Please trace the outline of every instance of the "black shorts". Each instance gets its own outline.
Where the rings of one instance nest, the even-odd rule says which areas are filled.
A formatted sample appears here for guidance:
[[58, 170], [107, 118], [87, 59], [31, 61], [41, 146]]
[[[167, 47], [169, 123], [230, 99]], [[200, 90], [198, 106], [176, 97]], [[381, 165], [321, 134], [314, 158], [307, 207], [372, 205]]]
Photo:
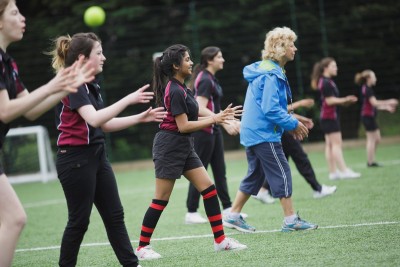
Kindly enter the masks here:
[[364, 126], [366, 131], [374, 131], [378, 129], [380, 129], [379, 128], [376, 121], [375, 117], [367, 116], [363, 116], [362, 115], [361, 120]]
[[[0, 161], [0, 175], [4, 174], [4, 169], [1, 163], [1, 159]], [[0, 157], [3, 156], [2, 153], [1, 148], [0, 151]]]
[[333, 133], [335, 132], [339, 132], [341, 131], [340, 126], [339, 120], [337, 118], [336, 120], [332, 119], [321, 119], [320, 121], [320, 125], [321, 129], [324, 133], [325, 134]]
[[153, 161], [155, 165], [155, 172], [156, 178], [179, 179], [184, 172], [193, 169], [204, 166], [203, 165], [194, 148], [194, 138], [190, 135], [182, 135], [182, 134], [169, 131], [164, 131], [162, 130], [157, 133], [154, 139], [152, 152], [153, 156]]

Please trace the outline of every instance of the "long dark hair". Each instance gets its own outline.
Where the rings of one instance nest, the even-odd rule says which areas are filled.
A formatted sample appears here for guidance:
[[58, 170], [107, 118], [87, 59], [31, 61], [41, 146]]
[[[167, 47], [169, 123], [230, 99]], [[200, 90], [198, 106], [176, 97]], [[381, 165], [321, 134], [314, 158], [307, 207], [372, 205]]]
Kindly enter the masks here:
[[205, 48], [201, 51], [201, 56], [200, 63], [195, 65], [195, 66], [192, 73], [191, 78], [189, 82], [189, 88], [194, 89], [194, 85], [196, 78], [200, 72], [208, 67], [208, 61], [215, 59], [213, 58], [222, 50], [219, 48], [214, 46], [210, 46]]
[[180, 66], [186, 52], [190, 53], [190, 50], [185, 46], [181, 44], [176, 44], [167, 48], [160, 57], [157, 57], [154, 62], [153, 73], [152, 88], [155, 94], [156, 101], [156, 105], [160, 107], [163, 106], [164, 88], [168, 80], [172, 78], [175, 74], [174, 66]]

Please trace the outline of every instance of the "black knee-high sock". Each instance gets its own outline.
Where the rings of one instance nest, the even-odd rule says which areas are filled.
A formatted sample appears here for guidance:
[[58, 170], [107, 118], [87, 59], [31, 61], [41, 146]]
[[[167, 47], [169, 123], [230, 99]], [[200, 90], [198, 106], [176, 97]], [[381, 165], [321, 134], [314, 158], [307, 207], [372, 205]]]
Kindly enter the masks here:
[[214, 238], [216, 243], [218, 243], [222, 242], [225, 238], [223, 226], [222, 221], [222, 217], [216, 190], [215, 185], [211, 185], [210, 187], [201, 192], [203, 199], [205, 210], [213, 232]]
[[139, 247], [143, 247], [148, 245], [150, 244], [150, 240], [155, 228], [162, 213], [168, 203], [168, 201], [153, 199], [144, 217], [140, 236]]

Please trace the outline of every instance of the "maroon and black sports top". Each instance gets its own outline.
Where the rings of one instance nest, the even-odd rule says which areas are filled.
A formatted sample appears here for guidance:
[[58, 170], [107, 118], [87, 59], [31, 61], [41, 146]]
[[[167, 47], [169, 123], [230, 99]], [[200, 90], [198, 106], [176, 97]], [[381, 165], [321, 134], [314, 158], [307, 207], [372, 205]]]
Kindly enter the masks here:
[[[6, 53], [0, 48], [0, 90], [7, 90], [9, 99], [16, 99], [17, 95], [25, 90], [25, 87], [20, 78], [18, 72], [18, 68], [16, 63], [11, 57], [11, 56]], [[6, 134], [9, 132], [10, 124], [0, 121], [0, 149], [2, 148]]]
[[100, 93], [100, 87], [96, 81], [93, 82], [84, 84], [78, 88], [78, 92], [70, 94], [61, 100], [61, 102], [55, 107], [56, 119], [56, 126], [59, 132], [57, 142], [57, 146], [76, 146], [97, 144], [105, 142], [105, 135], [101, 128], [95, 128], [89, 125], [80, 115], [77, 110], [81, 107], [87, 105], [92, 105], [97, 111], [105, 107]]
[[160, 124], [159, 128], [163, 130], [167, 130], [177, 132], [179, 132], [175, 119], [175, 116], [186, 113], [189, 121], [198, 121], [198, 104], [194, 97], [194, 93], [183, 84], [175, 79], [171, 79], [167, 84], [164, 93], [164, 107], [167, 111], [167, 115]]

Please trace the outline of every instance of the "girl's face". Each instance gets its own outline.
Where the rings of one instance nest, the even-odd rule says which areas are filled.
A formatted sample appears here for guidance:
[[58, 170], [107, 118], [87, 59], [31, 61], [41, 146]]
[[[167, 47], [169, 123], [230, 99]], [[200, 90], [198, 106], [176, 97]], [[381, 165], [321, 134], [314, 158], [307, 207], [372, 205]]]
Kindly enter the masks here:
[[18, 8], [15, 3], [15, 1], [11, 0], [4, 11], [2, 18], [0, 20], [0, 34], [2, 35], [2, 39], [7, 43], [1, 44], [6, 46], [11, 43], [17, 41], [21, 40], [25, 31], [26, 24], [25, 23], [25, 17], [20, 13]]
[[371, 72], [371, 73], [367, 79], [367, 82], [369, 86], [375, 86], [377, 81], [377, 80], [376, 76], [374, 72]]
[[207, 62], [209, 67], [210, 67], [216, 72], [223, 69], [223, 66], [225, 61], [222, 55], [222, 53], [220, 50], [213, 59]]
[[333, 77], [337, 76], [338, 69], [337, 64], [335, 61], [331, 61], [328, 65], [324, 70], [324, 74], [325, 74], [329, 77]]
[[105, 62], [106, 59], [103, 53], [102, 47], [100, 43], [96, 41], [91, 52], [87, 61], [89, 61], [94, 69], [95, 69], [95, 73], [96, 75], [102, 72], [103, 70], [103, 66]]
[[177, 74], [181, 76], [186, 78], [186, 77], [191, 75], [192, 73], [192, 69], [193, 63], [188, 52], [186, 51], [183, 58]]

